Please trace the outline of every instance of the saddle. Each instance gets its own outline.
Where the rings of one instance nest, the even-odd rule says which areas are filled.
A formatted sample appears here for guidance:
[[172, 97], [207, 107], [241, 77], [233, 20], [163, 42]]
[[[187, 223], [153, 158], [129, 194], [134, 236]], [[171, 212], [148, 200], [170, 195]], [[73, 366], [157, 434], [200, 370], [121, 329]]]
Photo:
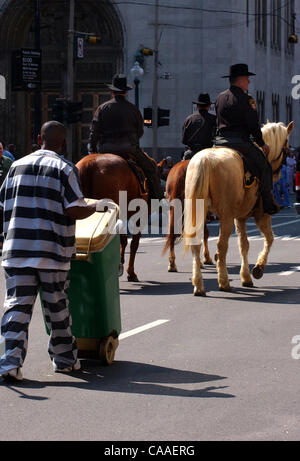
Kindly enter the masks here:
[[[245, 189], [249, 189], [253, 187], [255, 185], [260, 183], [258, 176], [259, 175], [256, 175], [253, 167], [249, 161], [244, 154], [241, 148], [238, 150], [234, 149], [234, 151], [238, 154], [240, 158], [243, 162], [244, 170], [244, 187]], [[262, 198], [260, 194], [257, 197], [256, 203], [255, 204], [249, 215], [249, 217], [254, 216], [254, 213], [260, 208], [262, 208]]]
[[258, 174], [257, 173], [253, 167], [253, 166], [249, 160], [244, 154], [241, 148], [239, 151], [236, 151], [242, 160], [243, 161], [244, 169], [244, 187], [248, 189], [249, 188], [250, 188], [258, 182], [259, 182]]
[[138, 181], [140, 188], [141, 194], [143, 198], [147, 199], [149, 194], [149, 190], [148, 181], [144, 172], [141, 167], [139, 167], [135, 161], [131, 158], [126, 158], [125, 160], [126, 160], [128, 165], [135, 175]]
[[258, 181], [259, 184], [259, 173], [249, 159], [249, 158], [246, 157], [245, 152], [243, 152], [242, 148], [239, 148], [239, 150], [229, 147], [231, 149], [238, 154], [243, 163], [244, 171], [244, 188], [248, 189], [255, 185]]
[[137, 179], [140, 189], [140, 195], [141, 195], [143, 199], [148, 200], [149, 196], [149, 187], [147, 178], [144, 172], [140, 166], [138, 166], [136, 162], [132, 157], [130, 153], [121, 153], [119, 152], [114, 154], [117, 155], [121, 157], [125, 160]]

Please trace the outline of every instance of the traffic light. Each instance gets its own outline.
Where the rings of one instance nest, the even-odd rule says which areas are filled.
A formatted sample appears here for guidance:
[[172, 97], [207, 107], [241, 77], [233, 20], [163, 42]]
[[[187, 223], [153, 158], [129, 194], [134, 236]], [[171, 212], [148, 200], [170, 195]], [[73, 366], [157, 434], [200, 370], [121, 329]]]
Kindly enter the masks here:
[[169, 126], [169, 124], [170, 110], [166, 109], [164, 109], [158, 108], [158, 123], [157, 121], [158, 127], [163, 126]]
[[142, 47], [140, 51], [142, 55], [147, 56], [152, 56], [153, 54], [153, 49], [148, 48], [146, 47]]
[[82, 116], [82, 102], [77, 102], [67, 101], [67, 118], [66, 120], [68, 124], [76, 123], [77, 122], [81, 120]]
[[[163, 126], [169, 126], [170, 109], [164, 109], [158, 108], [157, 111], [157, 125], [158, 127]], [[152, 127], [152, 119], [153, 115], [152, 111], [152, 107], [146, 107], [148, 108], [144, 108], [144, 125], [148, 127]]]
[[90, 44], [95, 44], [101, 41], [101, 37], [90, 35], [89, 35], [87, 39]]
[[141, 45], [136, 52], [134, 56], [136, 62], [137, 60], [143, 68], [145, 56], [152, 56], [153, 54], [153, 49], [146, 47], [145, 47], [142, 45]]
[[60, 99], [55, 101], [52, 107], [52, 119], [62, 123], [66, 120], [66, 105], [67, 101], [62, 99]]
[[152, 108], [150, 107], [146, 107], [148, 108], [144, 108], [144, 125], [148, 127], [152, 127]]
[[298, 38], [297, 34], [290, 34], [288, 37], [288, 42], [292, 44], [298, 43]]

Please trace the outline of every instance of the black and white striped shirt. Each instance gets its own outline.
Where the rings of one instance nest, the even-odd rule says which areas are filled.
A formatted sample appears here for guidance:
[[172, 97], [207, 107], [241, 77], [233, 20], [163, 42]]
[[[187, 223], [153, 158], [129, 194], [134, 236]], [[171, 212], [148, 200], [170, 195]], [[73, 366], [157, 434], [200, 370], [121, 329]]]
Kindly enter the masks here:
[[58, 154], [47, 150], [39, 150], [14, 162], [0, 190], [0, 205], [3, 209], [3, 224], [4, 238], [2, 266], [7, 267], [32, 267], [44, 269], [70, 270], [70, 260], [75, 250], [75, 221], [66, 216], [66, 209], [71, 206], [85, 206], [76, 167]]

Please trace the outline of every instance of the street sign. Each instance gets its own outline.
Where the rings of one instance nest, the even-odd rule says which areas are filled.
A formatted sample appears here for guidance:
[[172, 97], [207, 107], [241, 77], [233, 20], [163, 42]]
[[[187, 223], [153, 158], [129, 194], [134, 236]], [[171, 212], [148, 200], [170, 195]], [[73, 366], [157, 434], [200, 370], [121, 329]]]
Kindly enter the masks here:
[[84, 39], [81, 37], [77, 37], [77, 58], [84, 58]]
[[41, 50], [29, 49], [20, 49], [12, 51], [12, 91], [33, 91], [39, 89], [41, 85]]

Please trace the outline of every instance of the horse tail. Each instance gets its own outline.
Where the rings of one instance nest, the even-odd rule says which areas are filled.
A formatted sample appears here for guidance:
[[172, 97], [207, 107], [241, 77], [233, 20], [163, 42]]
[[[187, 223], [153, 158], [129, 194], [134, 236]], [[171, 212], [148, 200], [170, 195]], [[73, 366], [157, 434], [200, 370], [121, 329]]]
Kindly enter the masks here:
[[[176, 216], [175, 209], [176, 204], [172, 201], [180, 200], [182, 207], [184, 204], [184, 199], [185, 179], [188, 161], [183, 161], [185, 162], [180, 162], [174, 165], [170, 171], [166, 183], [166, 196], [167, 200], [171, 203], [169, 214], [169, 228], [168, 233], [166, 237], [166, 241], [165, 246], [162, 252], [163, 256], [169, 248], [173, 249], [176, 241], [181, 238], [181, 234], [183, 229], [183, 215], [180, 217]], [[181, 232], [175, 234], [175, 219], [179, 218], [182, 220]]]
[[[184, 253], [186, 253], [192, 245], [200, 244], [202, 239], [204, 226], [206, 221], [207, 205], [207, 200], [209, 197], [209, 190], [211, 167], [210, 156], [210, 152], [208, 149], [194, 156], [190, 162], [187, 170], [185, 192], [185, 212], [183, 236], [184, 244]], [[203, 199], [204, 203], [197, 202], [198, 199]], [[201, 235], [201, 240], [197, 240], [197, 235]]]
[[168, 233], [166, 238], [166, 242], [164, 248], [162, 252], [162, 256], [164, 256], [167, 250], [172, 246], [173, 246], [176, 240], [179, 236], [180, 235], [174, 235], [174, 206], [172, 206], [170, 207], [169, 222], [169, 228]]

